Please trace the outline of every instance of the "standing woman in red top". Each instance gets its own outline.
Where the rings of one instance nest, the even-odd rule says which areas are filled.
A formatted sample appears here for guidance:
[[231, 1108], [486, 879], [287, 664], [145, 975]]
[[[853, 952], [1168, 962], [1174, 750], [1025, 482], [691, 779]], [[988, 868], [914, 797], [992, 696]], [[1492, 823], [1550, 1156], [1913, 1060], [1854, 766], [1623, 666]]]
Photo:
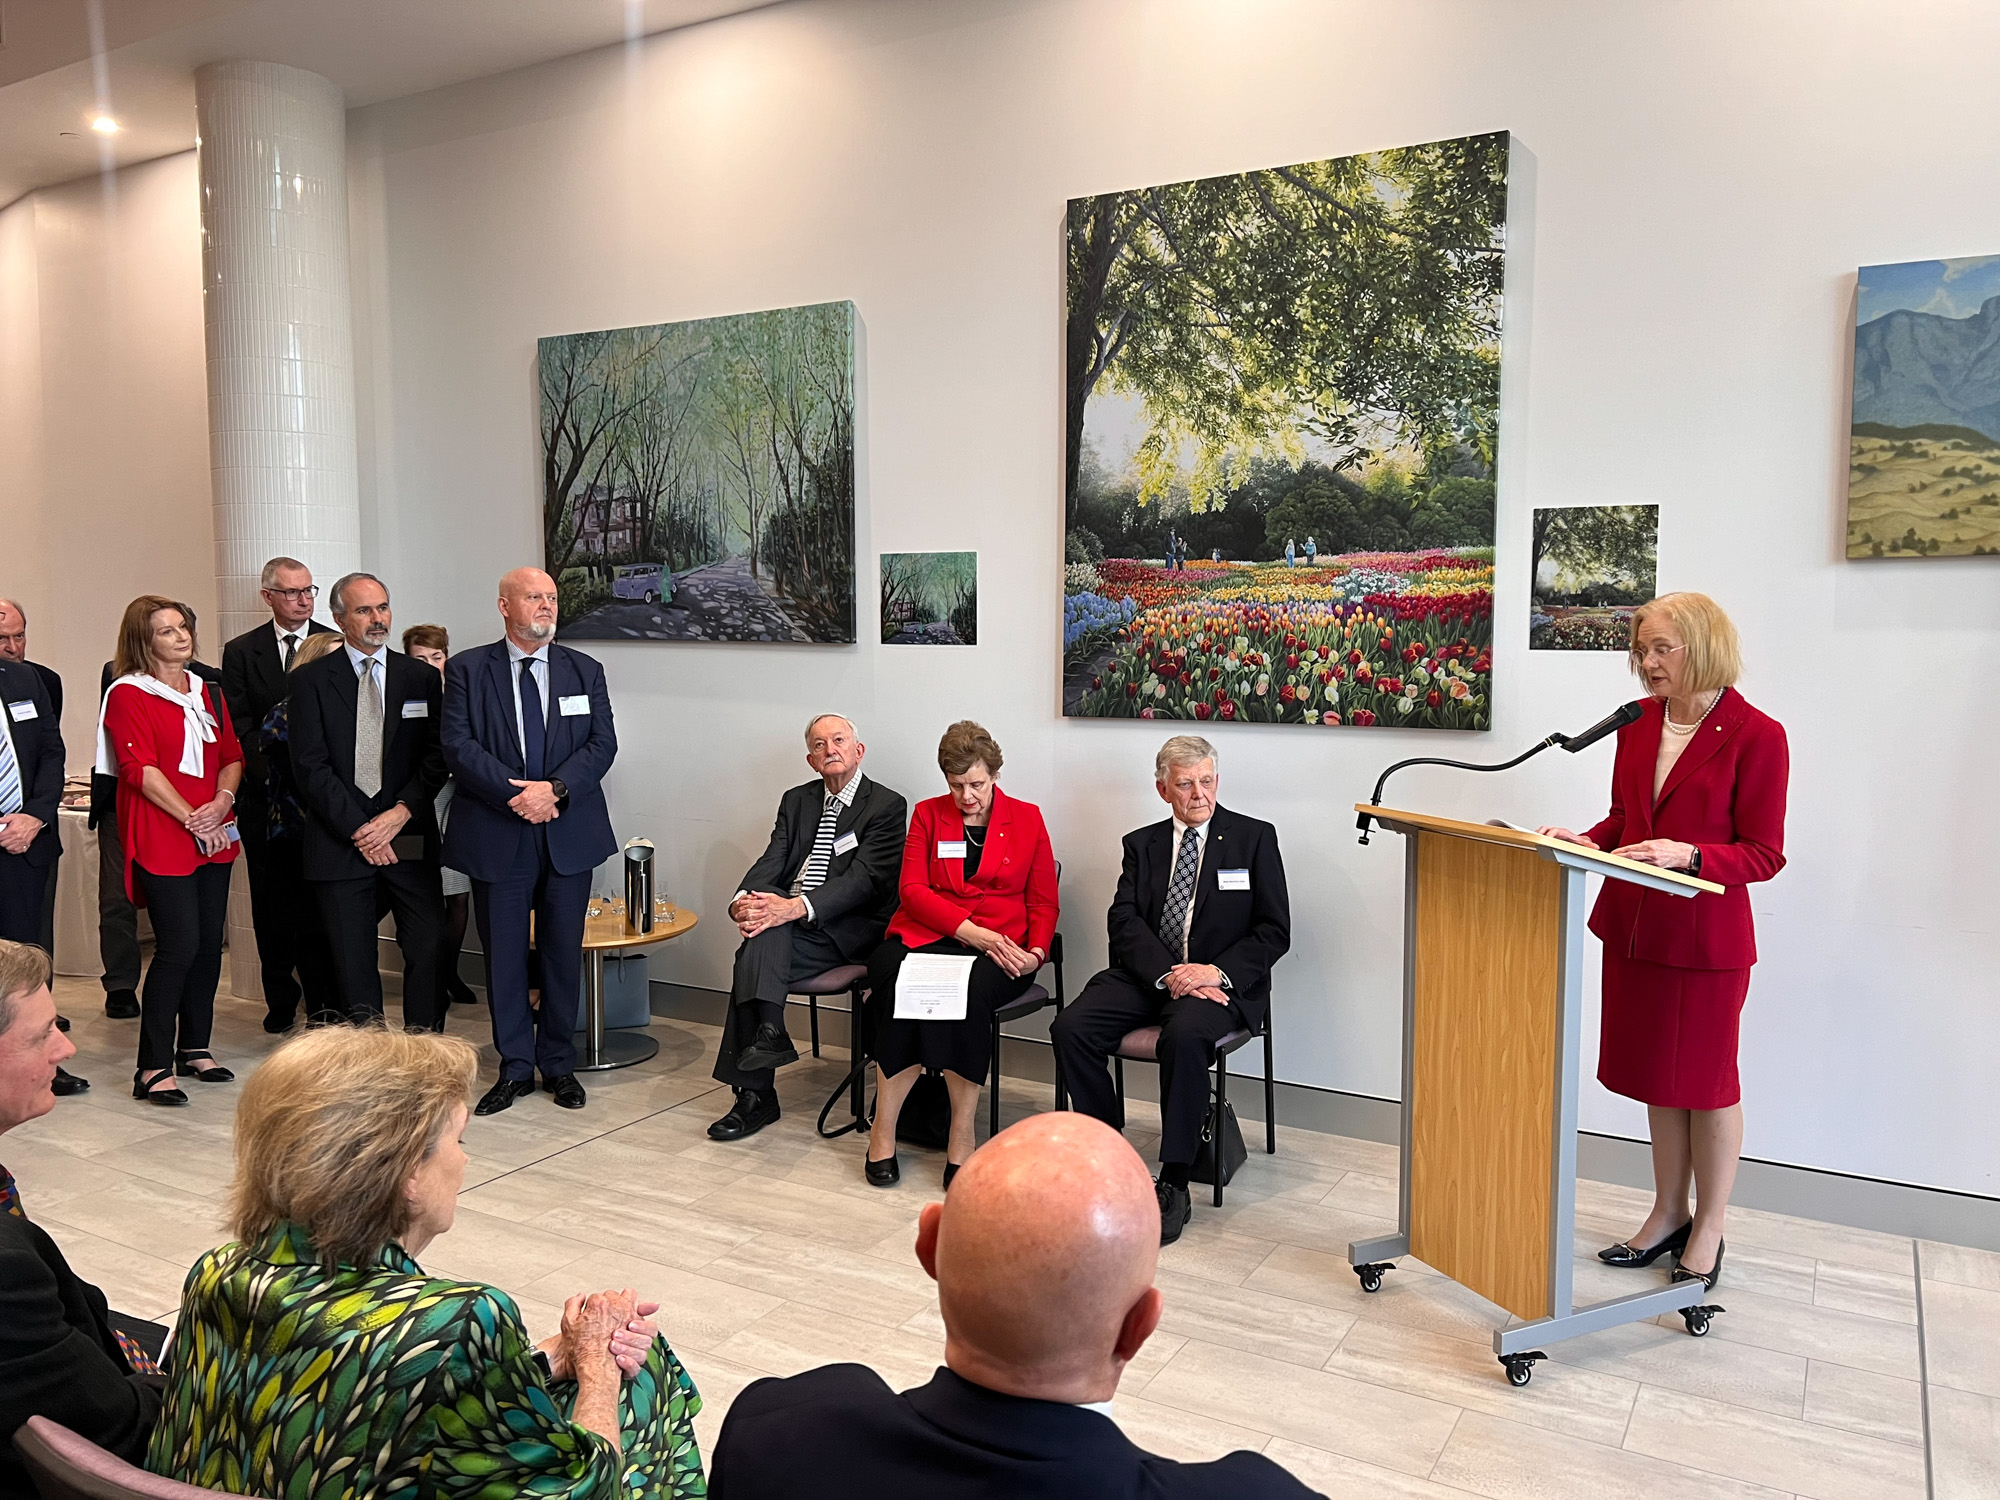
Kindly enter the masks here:
[[[1648, 1106], [1656, 1195], [1651, 1213], [1631, 1239], [1599, 1252], [1607, 1264], [1642, 1268], [1670, 1251], [1679, 1257], [1674, 1280], [1702, 1279], [1712, 1290], [1722, 1272], [1724, 1218], [1743, 1139], [1737, 1055], [1740, 1016], [1756, 954], [1747, 885], [1770, 879], [1782, 868], [1789, 757], [1784, 728], [1746, 702], [1733, 685], [1741, 671], [1737, 631], [1719, 606], [1704, 594], [1664, 594], [1634, 612], [1631, 661], [1652, 696], [1638, 720], [1618, 732], [1610, 815], [1583, 834], [1546, 826], [1544, 834], [1720, 884], [1724, 892], [1684, 898], [1607, 880], [1589, 924], [1604, 944], [1599, 1082]], [[1696, 1211], [1689, 1212], [1690, 1177], [1696, 1190]]]
[[195, 632], [181, 605], [151, 594], [131, 601], [121, 622], [113, 680], [101, 712], [97, 770], [118, 777], [117, 815], [123, 843], [126, 891], [135, 904], [150, 909], [156, 947], [141, 996], [142, 1021], [133, 1097], [162, 1105], [184, 1105], [188, 1098], [175, 1083], [176, 1075], [220, 1084], [234, 1078], [208, 1051], [225, 928], [230, 872], [238, 848], [233, 809], [243, 769], [241, 751], [221, 695], [187, 668], [196, 653]]
[[[916, 804], [907, 835], [900, 882], [900, 907], [870, 963], [873, 1049], [880, 1080], [864, 1172], [869, 1184], [886, 1187], [899, 1180], [895, 1132], [901, 1107], [924, 1068], [942, 1071], [951, 1103], [945, 1187], [974, 1149], [977, 1103], [991, 1063], [992, 1011], [1023, 994], [1048, 958], [1058, 920], [1057, 875], [1050, 841], [1038, 807], [1003, 795], [997, 785], [1003, 752], [987, 731], [972, 721], [958, 721], [944, 733], [937, 757], [949, 793]], [[898, 1020], [893, 1017], [898, 974], [909, 953], [973, 956], [964, 1020]]]

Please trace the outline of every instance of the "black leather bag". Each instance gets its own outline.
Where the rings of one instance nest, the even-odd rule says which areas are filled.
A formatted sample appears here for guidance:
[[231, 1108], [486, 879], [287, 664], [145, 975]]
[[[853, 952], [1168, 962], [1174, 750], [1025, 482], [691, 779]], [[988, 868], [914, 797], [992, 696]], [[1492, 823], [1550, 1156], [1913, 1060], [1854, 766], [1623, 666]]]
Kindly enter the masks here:
[[1219, 1154], [1221, 1165], [1221, 1183], [1226, 1186], [1247, 1159], [1247, 1149], [1233, 1106], [1225, 1102], [1221, 1112], [1220, 1150], [1213, 1138], [1213, 1114], [1204, 1120], [1203, 1132], [1189, 1176], [1191, 1180], [1213, 1185], [1216, 1181], [1216, 1163]]
[[907, 1096], [898, 1117], [896, 1135], [897, 1140], [920, 1148], [942, 1150], [947, 1149], [950, 1118], [950, 1102], [947, 1088], [941, 1075], [927, 1071], [921, 1074]]

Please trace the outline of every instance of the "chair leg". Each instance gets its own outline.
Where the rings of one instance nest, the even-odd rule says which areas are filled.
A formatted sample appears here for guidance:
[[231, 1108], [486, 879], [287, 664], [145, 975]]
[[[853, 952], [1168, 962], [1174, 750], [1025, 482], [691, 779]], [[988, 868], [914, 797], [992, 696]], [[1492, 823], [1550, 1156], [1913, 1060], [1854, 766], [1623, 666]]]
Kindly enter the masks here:
[[[863, 993], [860, 987], [850, 990], [850, 1058], [859, 1061], [864, 1055], [863, 1030]], [[851, 1105], [853, 1117], [859, 1123], [863, 1117], [865, 1096], [863, 1079], [866, 1068], [853, 1069], [853, 1082], [851, 1088]], [[815, 1039], [815, 1055], [817, 1055], [817, 1043]]]
[[1276, 1154], [1275, 1120], [1276, 1116], [1275, 1101], [1274, 1049], [1270, 1025], [1267, 1017], [1264, 1033], [1265, 1072], [1264, 1082], [1267, 1146], [1267, 1154]]
[[1219, 1209], [1223, 1203], [1223, 1173], [1222, 1128], [1225, 1119], [1226, 1099], [1226, 1086], [1229, 1070], [1227, 1053], [1216, 1057], [1215, 1085], [1210, 1136], [1214, 1182], [1213, 1187], [1213, 1205]]
[[1114, 1054], [1113, 1059], [1116, 1088], [1122, 1118], [1126, 1103], [1124, 1069], [1122, 1056]]
[[[1057, 1111], [1063, 1111], [1069, 1108], [1068, 1092], [1059, 1054], [1054, 1055], [1054, 1106]], [[1063, 1008], [1063, 1000], [1059, 992], [1055, 1002], [1056, 1017], [1060, 1018]], [[1059, 976], [1058, 991], [1061, 988]]]
[[1002, 1035], [997, 1016], [992, 1023], [992, 1076], [989, 1091], [989, 1139], [998, 1134], [1000, 1127], [1001, 1043]]
[[812, 1055], [818, 1059], [821, 1055], [821, 1048], [819, 1022], [818, 995], [808, 995]]

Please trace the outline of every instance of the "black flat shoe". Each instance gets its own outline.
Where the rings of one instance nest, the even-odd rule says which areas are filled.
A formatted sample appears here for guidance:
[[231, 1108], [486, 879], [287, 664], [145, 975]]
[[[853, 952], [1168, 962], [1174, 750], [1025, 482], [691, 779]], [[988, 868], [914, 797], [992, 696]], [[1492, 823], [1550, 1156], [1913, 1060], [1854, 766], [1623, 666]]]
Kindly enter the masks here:
[[948, 1192], [953, 1180], [960, 1170], [962, 1164], [948, 1162], [944, 1167], [941, 1186], [943, 1190]]
[[1169, 1183], [1164, 1180], [1155, 1180], [1156, 1194], [1161, 1213], [1161, 1245], [1165, 1246], [1178, 1240], [1191, 1217], [1191, 1193], [1188, 1187]]
[[268, 1034], [281, 1035], [291, 1031], [296, 1023], [296, 1016], [279, 1016], [267, 1014], [261, 1023], [263, 1031]]
[[132, 990], [121, 989], [107, 993], [104, 1006], [104, 1013], [107, 1017], [117, 1019], [128, 1019], [137, 1018], [141, 1013], [141, 1008], [137, 994]]
[[88, 1080], [69, 1073], [61, 1067], [57, 1067], [55, 1077], [51, 1085], [51, 1092], [58, 1097], [68, 1097], [88, 1091], [90, 1085]]
[[798, 1061], [799, 1055], [788, 1034], [780, 1027], [767, 1022], [759, 1025], [750, 1043], [738, 1054], [737, 1067], [742, 1070], [753, 1071], [786, 1065]]
[[142, 1069], [134, 1073], [133, 1098], [163, 1106], [181, 1106], [189, 1103], [188, 1096], [177, 1087], [156, 1091], [152, 1086], [162, 1080], [173, 1077], [172, 1070], [163, 1068], [149, 1073]]
[[586, 1092], [573, 1074], [543, 1079], [542, 1088], [551, 1095], [558, 1106], [570, 1110], [582, 1109], [586, 1103]]
[[728, 1142], [743, 1139], [776, 1122], [782, 1116], [776, 1093], [740, 1088], [735, 1091], [735, 1103], [727, 1114], [708, 1125], [707, 1134], [711, 1139]]
[[1719, 1241], [1713, 1266], [1706, 1272], [1697, 1271], [1682, 1265], [1678, 1265], [1671, 1278], [1675, 1282], [1698, 1280], [1703, 1282], [1708, 1290], [1714, 1290], [1719, 1283], [1726, 1241]]
[[67, 1017], [58, 1014], [57, 1018], [57, 1024], [58, 1030], [64, 1033], [68, 1033], [71, 1028], [71, 1023]]
[[475, 1107], [474, 1114], [480, 1116], [489, 1116], [510, 1108], [516, 1099], [532, 1094], [535, 1088], [532, 1079], [503, 1079], [497, 1082], [484, 1094]]
[[1620, 1242], [1597, 1252], [1599, 1259], [1607, 1264], [1622, 1268], [1643, 1268], [1651, 1265], [1664, 1254], [1678, 1251], [1686, 1245], [1692, 1228], [1692, 1220], [1644, 1251], [1637, 1249], [1628, 1242]]
[[865, 1174], [867, 1182], [872, 1186], [885, 1187], [894, 1185], [900, 1181], [899, 1159], [895, 1153], [890, 1158], [880, 1161], [865, 1159]]
[[196, 1065], [202, 1061], [215, 1062], [211, 1053], [204, 1049], [176, 1052], [176, 1076], [193, 1077], [202, 1082], [211, 1083], [225, 1083], [233, 1081], [235, 1077], [233, 1071], [218, 1064], [204, 1069]]

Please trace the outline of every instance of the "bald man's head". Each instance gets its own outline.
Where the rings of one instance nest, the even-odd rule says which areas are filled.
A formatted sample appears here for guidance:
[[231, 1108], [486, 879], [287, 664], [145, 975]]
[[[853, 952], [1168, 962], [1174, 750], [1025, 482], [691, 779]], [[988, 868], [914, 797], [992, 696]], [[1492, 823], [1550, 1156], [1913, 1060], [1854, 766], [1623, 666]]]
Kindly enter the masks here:
[[555, 634], [557, 622], [558, 590], [554, 580], [542, 569], [523, 567], [509, 572], [500, 579], [498, 604], [508, 635], [526, 650], [533, 651]]
[[1159, 1247], [1160, 1215], [1152, 1180], [1136, 1153], [1116, 1131], [1085, 1115], [1063, 1112], [1035, 1115], [992, 1138], [959, 1172], [944, 1203], [927, 1205], [919, 1221], [918, 1257], [939, 1284], [941, 1313], [947, 1329], [946, 1364], [967, 1380], [1009, 1394], [1068, 1402], [1110, 1400], [1121, 1372], [1158, 1323], [1161, 1302], [1153, 1283]]

